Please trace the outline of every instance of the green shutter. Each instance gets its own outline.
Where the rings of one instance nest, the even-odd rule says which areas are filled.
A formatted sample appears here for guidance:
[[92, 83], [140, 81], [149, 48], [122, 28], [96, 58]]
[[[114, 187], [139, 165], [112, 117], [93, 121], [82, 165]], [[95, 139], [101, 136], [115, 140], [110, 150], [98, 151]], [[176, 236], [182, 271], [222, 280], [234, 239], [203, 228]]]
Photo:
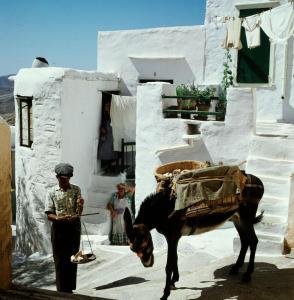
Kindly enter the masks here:
[[[268, 83], [269, 68], [270, 54], [270, 43], [269, 39], [261, 28], [260, 40], [261, 42], [260, 47], [249, 49], [247, 46], [245, 31], [244, 26], [241, 29], [241, 40], [243, 47], [242, 49], [238, 51], [237, 77], [236, 79], [237, 83]], [[248, 9], [240, 10], [240, 17], [245, 17], [259, 13], [267, 9]]]

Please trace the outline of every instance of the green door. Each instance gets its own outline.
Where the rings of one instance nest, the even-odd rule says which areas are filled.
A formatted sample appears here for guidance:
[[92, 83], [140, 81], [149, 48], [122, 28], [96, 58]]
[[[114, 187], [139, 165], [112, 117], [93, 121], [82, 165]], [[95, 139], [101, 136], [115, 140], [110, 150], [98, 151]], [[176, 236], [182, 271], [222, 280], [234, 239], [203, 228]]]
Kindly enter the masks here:
[[[241, 27], [241, 40], [243, 47], [242, 49], [238, 51], [237, 77], [236, 79], [237, 83], [268, 83], [270, 55], [270, 42], [268, 36], [264, 33], [262, 28], [260, 34], [260, 46], [256, 48], [250, 49], [247, 46], [245, 31], [244, 27]], [[253, 15], [259, 13], [266, 10], [265, 8], [260, 8], [258, 9], [248, 9], [240, 10], [240, 17], [245, 17]]]

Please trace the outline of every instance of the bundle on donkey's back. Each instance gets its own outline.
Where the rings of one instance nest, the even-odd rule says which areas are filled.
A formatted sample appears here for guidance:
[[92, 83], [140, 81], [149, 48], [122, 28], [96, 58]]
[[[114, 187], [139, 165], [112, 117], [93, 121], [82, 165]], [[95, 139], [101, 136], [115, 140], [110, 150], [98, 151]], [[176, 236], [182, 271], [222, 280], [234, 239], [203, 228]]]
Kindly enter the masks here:
[[254, 230], [254, 224], [261, 221], [263, 215], [256, 216], [258, 204], [263, 195], [264, 188], [260, 179], [253, 175], [240, 171], [238, 167], [222, 166], [196, 170], [178, 176], [175, 183], [170, 179], [165, 179], [158, 192], [150, 195], [142, 202], [139, 212], [133, 225], [129, 212], [125, 212], [126, 231], [131, 244], [131, 250], [137, 253], [145, 267], [151, 267], [154, 262], [152, 238], [150, 232], [154, 228], [166, 237], [168, 248], [166, 270], [166, 282], [162, 299], [167, 299], [171, 289], [175, 289], [175, 284], [179, 279], [177, 249], [178, 242], [181, 236], [197, 234], [213, 230], [228, 220], [233, 221], [240, 237], [241, 247], [238, 259], [231, 269], [231, 274], [237, 274], [243, 264], [248, 247], [250, 248], [250, 257], [247, 269], [242, 277], [243, 281], [250, 281], [254, 268], [255, 254], [258, 240]]

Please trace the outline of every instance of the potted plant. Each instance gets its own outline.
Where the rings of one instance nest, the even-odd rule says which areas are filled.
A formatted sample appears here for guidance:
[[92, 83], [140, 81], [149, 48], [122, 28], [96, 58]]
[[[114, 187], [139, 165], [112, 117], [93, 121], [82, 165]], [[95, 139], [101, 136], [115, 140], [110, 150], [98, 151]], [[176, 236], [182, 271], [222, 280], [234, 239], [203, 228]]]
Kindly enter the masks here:
[[196, 102], [192, 99], [186, 98], [192, 96], [193, 96], [193, 91], [192, 93], [191, 85], [187, 84], [182, 84], [176, 87], [176, 93], [177, 97], [184, 97], [182, 98], [178, 98], [178, 101], [179, 109], [184, 110], [191, 110], [196, 108]]
[[[198, 90], [197, 111], [209, 111], [211, 102], [211, 98], [216, 95], [215, 94], [216, 89], [214, 88], [206, 87], [206, 88], [202, 90]], [[197, 119], [202, 120], [207, 120], [207, 115], [201, 116], [202, 115], [198, 115]]]
[[[194, 96], [193, 90], [194, 84], [181, 84], [176, 87], [176, 94], [178, 98], [178, 108], [181, 110], [196, 110], [196, 99], [191, 98], [190, 100], [188, 97]], [[190, 115], [188, 114], [182, 113], [181, 116], [183, 118], [190, 118]]]

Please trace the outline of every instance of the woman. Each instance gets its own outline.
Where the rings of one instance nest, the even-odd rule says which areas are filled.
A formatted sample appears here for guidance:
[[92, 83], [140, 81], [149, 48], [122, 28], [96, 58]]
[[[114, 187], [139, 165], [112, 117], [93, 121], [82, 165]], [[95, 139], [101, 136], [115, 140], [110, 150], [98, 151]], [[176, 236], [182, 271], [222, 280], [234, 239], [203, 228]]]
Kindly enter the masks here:
[[127, 192], [127, 188], [125, 184], [121, 183], [116, 186], [117, 192], [113, 193], [110, 200], [107, 205], [107, 209], [109, 209], [111, 214], [112, 222], [112, 227], [110, 235], [110, 241], [112, 245], [129, 245], [129, 241], [125, 232], [123, 215], [126, 208], [128, 208], [133, 218], [132, 208], [131, 210], [132, 202], [132, 193]]
[[100, 136], [99, 141], [97, 158], [101, 161], [101, 167], [105, 172], [106, 174], [115, 172], [117, 166], [118, 152], [113, 150], [113, 138], [111, 122], [110, 115], [110, 101], [105, 101], [107, 102], [103, 102], [102, 119], [100, 129]]

